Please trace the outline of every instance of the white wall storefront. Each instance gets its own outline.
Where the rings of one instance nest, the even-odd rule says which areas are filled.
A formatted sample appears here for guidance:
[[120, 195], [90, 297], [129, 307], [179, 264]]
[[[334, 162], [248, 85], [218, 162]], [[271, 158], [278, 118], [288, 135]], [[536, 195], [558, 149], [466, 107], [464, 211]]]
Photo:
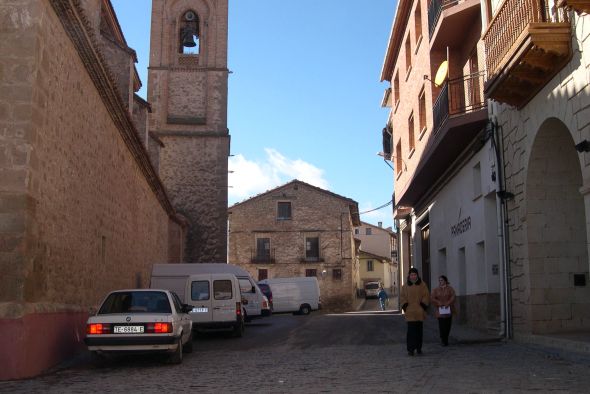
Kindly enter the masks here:
[[487, 328], [499, 328], [500, 318], [500, 293], [501, 267], [497, 201], [495, 180], [498, 176], [495, 164], [495, 153], [489, 140], [474, 156], [469, 159], [430, 201], [427, 208], [413, 216], [412, 226], [413, 242], [413, 265], [419, 268], [430, 289], [437, 287], [439, 275], [446, 275], [458, 295], [459, 317], [460, 321], [476, 327]]

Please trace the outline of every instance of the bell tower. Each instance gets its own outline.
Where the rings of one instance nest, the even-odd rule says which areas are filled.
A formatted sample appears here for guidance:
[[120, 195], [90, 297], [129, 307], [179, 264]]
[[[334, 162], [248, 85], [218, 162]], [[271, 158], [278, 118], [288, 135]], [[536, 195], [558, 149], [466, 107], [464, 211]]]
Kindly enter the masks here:
[[190, 263], [213, 262], [225, 262], [227, 258], [227, 222], [228, 162], [230, 139], [227, 124], [227, 99], [228, 73], [227, 62], [228, 18], [228, 0], [152, 0], [152, 9], [150, 59], [148, 77], [148, 100], [152, 107], [149, 123], [150, 132], [156, 135], [163, 144], [160, 150], [158, 167], [159, 175], [177, 212], [185, 217], [188, 223], [184, 256], [184, 261]]

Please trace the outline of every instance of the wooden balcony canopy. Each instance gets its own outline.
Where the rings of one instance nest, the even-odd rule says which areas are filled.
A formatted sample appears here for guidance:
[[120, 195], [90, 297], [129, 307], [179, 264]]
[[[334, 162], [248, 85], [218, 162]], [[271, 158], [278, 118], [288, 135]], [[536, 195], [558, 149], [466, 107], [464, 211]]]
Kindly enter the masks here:
[[570, 8], [574, 10], [578, 13], [590, 13], [590, 0], [559, 0], [556, 2], [558, 7], [561, 7]]
[[486, 53], [486, 64], [489, 77], [485, 87], [486, 97], [521, 108], [533, 98], [567, 63], [572, 57], [570, 24], [564, 10], [554, 7], [550, 9], [546, 0], [506, 0], [497, 12], [483, 36]]

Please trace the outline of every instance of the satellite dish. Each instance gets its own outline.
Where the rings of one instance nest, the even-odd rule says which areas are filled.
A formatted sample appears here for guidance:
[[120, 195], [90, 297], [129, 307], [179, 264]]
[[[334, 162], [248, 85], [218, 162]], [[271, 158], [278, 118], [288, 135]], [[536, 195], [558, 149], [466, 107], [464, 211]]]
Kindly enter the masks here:
[[440, 65], [436, 73], [434, 82], [437, 87], [439, 87], [444, 83], [447, 78], [448, 74], [448, 61], [444, 60]]

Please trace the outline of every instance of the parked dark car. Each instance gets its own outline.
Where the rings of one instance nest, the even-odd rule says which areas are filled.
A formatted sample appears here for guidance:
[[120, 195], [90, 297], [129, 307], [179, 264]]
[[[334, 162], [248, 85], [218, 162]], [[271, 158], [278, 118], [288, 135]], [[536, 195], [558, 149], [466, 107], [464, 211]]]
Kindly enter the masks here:
[[258, 286], [264, 295], [268, 298], [270, 306], [271, 312], [273, 309], [273, 303], [272, 292], [269, 285], [267, 284], [260, 284], [259, 282]]

